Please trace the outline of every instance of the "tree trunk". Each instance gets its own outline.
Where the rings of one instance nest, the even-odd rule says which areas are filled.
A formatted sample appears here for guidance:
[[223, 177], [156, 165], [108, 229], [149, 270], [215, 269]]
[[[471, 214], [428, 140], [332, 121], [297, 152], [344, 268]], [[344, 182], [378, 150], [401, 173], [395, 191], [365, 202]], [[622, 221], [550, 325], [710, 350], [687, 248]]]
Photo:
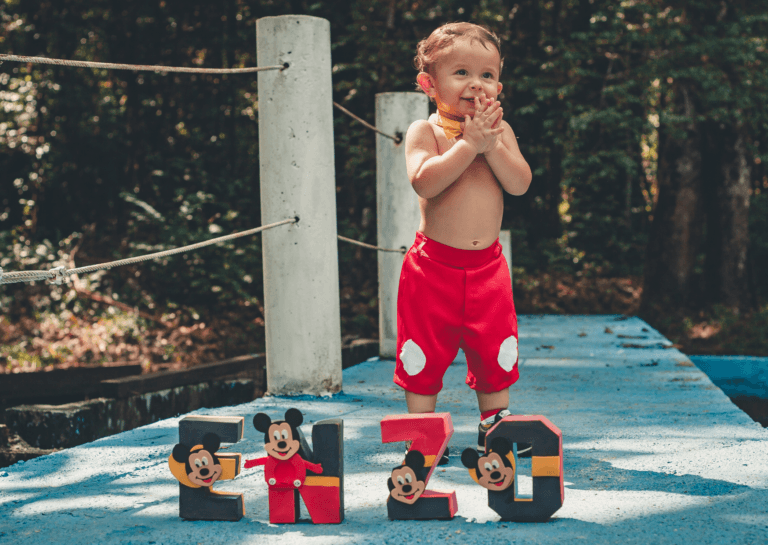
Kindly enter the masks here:
[[663, 123], [659, 128], [658, 199], [651, 226], [647, 251], [642, 305], [641, 312], [674, 304], [684, 304], [690, 300], [695, 259], [702, 235], [701, 169], [702, 165], [700, 128], [695, 124], [695, 109], [690, 96], [688, 85], [682, 82], [674, 84], [671, 113], [686, 116], [690, 120], [681, 127], [673, 127]]
[[705, 130], [706, 159], [703, 174], [707, 214], [707, 257], [705, 267], [706, 284], [710, 302], [724, 304], [736, 313], [747, 310], [750, 305], [747, 262], [749, 239], [748, 219], [751, 184], [751, 170], [745, 139], [739, 128], [715, 123], [707, 123]]

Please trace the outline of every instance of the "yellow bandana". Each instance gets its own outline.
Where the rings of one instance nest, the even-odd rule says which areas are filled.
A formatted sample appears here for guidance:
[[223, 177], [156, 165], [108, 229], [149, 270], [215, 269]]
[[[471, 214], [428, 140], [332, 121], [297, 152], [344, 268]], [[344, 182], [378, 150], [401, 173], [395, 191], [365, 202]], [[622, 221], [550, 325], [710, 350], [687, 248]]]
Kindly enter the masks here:
[[446, 138], [450, 140], [463, 134], [463, 131], [461, 125], [465, 120], [464, 116], [458, 115], [452, 107], [442, 102], [436, 94], [435, 99], [438, 111], [437, 112], [437, 125], [443, 128]]
[[463, 131], [460, 124], [464, 122], [464, 118], [450, 114], [449, 113], [438, 109], [437, 114], [437, 125], [443, 128], [446, 138], [450, 140], [463, 134]]

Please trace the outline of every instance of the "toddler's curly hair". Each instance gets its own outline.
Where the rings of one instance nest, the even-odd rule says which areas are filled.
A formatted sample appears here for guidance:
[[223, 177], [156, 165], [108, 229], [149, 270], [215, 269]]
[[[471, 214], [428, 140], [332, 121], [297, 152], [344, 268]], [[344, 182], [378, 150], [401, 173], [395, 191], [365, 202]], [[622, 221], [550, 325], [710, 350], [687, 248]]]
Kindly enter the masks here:
[[[417, 54], [414, 59], [414, 65], [417, 70], [428, 73], [437, 61], [442, 51], [449, 46], [456, 40], [463, 37], [479, 41], [486, 49], [490, 46], [495, 47], [501, 55], [500, 40], [496, 34], [482, 26], [465, 22], [445, 24], [433, 31], [430, 36], [420, 41], [417, 46]], [[501, 59], [500, 70], [503, 65], [503, 59]]]

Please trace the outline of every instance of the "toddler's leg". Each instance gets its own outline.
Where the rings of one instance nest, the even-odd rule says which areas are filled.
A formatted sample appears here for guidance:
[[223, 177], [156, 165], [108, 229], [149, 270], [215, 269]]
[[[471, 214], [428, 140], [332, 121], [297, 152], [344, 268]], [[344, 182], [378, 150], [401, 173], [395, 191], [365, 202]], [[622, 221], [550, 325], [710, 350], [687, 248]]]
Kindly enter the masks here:
[[480, 456], [484, 456], [486, 452], [486, 448], [485, 441], [487, 433], [500, 419], [511, 414], [508, 410], [509, 398], [509, 389], [508, 387], [496, 392], [482, 392], [476, 389], [480, 414], [480, 423], [478, 427], [478, 442], [477, 451]]
[[508, 387], [496, 392], [485, 393], [487, 392], [476, 391], [480, 412], [485, 413], [489, 411], [505, 409], [509, 407], [509, 389]]
[[433, 395], [422, 395], [407, 391], [405, 392], [406, 401], [409, 413], [414, 414], [435, 412], [437, 398], [437, 394]]
[[[476, 393], [481, 414], [481, 421], [479, 426], [478, 445], [477, 449], [479, 454], [483, 455], [485, 452], [485, 437], [488, 430], [502, 418], [511, 414], [508, 410], [509, 400], [509, 387], [497, 392], [486, 393], [478, 391]], [[519, 443], [517, 452], [519, 457], [530, 457], [532, 452], [532, 445], [528, 443]]]

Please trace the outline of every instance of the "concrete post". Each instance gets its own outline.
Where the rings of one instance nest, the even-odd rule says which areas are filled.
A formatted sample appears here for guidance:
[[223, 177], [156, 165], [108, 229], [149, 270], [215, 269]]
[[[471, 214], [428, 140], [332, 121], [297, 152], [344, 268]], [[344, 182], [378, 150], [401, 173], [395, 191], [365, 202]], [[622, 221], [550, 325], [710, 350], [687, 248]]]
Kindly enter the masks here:
[[513, 280], [512, 263], [511, 230], [500, 230], [499, 241], [502, 247], [502, 254], [505, 258], [507, 262], [509, 267], [509, 271], [511, 280]]
[[257, 24], [257, 55], [259, 66], [288, 64], [287, 69], [258, 72], [260, 184], [262, 225], [297, 216], [300, 222], [266, 230], [262, 235], [267, 372], [268, 392], [275, 394], [326, 394], [340, 391], [342, 383], [341, 337], [336, 216], [330, 32], [329, 21], [315, 17], [288, 15], [258, 19]]
[[[377, 165], [377, 238], [379, 246], [390, 248], [411, 247], [420, 222], [418, 198], [408, 180], [405, 163], [404, 141], [397, 145], [393, 140], [377, 134], [376, 141]], [[395, 359], [397, 334], [396, 323], [396, 311], [398, 284], [404, 254], [391, 252], [378, 252], [379, 302], [379, 319], [380, 357]], [[416, 92], [395, 92], [376, 94], [376, 115], [375, 124], [378, 129], [389, 134], [400, 134], [404, 137], [411, 123], [420, 119], [427, 119], [429, 112], [429, 101], [426, 95]]]

